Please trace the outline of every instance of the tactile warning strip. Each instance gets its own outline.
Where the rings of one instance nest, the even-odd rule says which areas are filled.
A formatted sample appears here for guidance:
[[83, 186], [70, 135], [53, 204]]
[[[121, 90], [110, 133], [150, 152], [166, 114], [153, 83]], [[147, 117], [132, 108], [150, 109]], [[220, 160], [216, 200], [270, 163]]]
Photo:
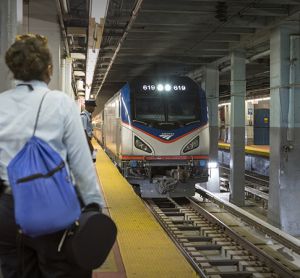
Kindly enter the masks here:
[[[269, 157], [270, 151], [270, 150], [269, 146], [250, 145], [248, 145], [246, 146], [245, 147], [245, 152], [249, 154], [253, 154], [255, 155]], [[219, 142], [218, 145], [220, 149], [223, 149], [230, 150], [230, 144], [221, 142]]]
[[197, 275], [159, 225], [151, 214], [144, 205], [142, 201], [133, 191], [131, 187], [119, 172], [102, 149], [99, 149], [97, 156], [96, 168], [98, 174], [110, 214], [116, 223], [118, 228], [118, 243], [123, 261], [126, 271], [127, 277], [150, 278], [163, 277], [182, 278], [197, 277]]

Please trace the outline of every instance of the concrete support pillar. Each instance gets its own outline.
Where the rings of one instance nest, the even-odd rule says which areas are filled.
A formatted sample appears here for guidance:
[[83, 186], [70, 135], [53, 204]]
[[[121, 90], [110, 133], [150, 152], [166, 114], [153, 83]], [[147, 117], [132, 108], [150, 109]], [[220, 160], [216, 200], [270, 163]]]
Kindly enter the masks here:
[[231, 139], [230, 150], [231, 154], [230, 169], [230, 201], [236, 205], [243, 206], [245, 201], [244, 198], [245, 193], [244, 192], [245, 181], [244, 177], [245, 165], [245, 154], [244, 150], [245, 144], [245, 121], [244, 117], [245, 113], [245, 106], [246, 86], [245, 73], [246, 69], [245, 64], [245, 51], [234, 51], [231, 55]]
[[14, 41], [17, 34], [21, 33], [22, 29], [23, 13], [23, 0], [0, 0], [0, 35], [1, 33], [0, 47], [0, 92], [11, 88], [14, 86], [13, 77], [5, 63], [5, 54], [7, 50]]
[[299, 166], [300, 146], [300, 90], [299, 86], [300, 82], [300, 47], [299, 26], [280, 26], [272, 31], [270, 42], [270, 83], [271, 89], [270, 94], [271, 98], [270, 103], [270, 180], [268, 218], [269, 222], [294, 236], [300, 236], [300, 170]]
[[64, 92], [70, 96], [70, 97], [74, 99], [75, 96], [73, 91], [72, 84], [72, 58], [66, 58], [65, 63], [65, 87]]
[[61, 73], [61, 38], [60, 27], [57, 20], [57, 8], [53, 1], [48, 1], [30, 0], [24, 7], [24, 17], [26, 17], [24, 21], [24, 26], [23, 28], [25, 32], [41, 34], [48, 38], [48, 43], [50, 51], [52, 55], [53, 69], [53, 75], [49, 84], [49, 89], [60, 89], [61, 87], [60, 77]]
[[[206, 93], [207, 99], [208, 110], [209, 118], [210, 142], [210, 146], [209, 161], [218, 163], [218, 140], [219, 136], [218, 117], [219, 90], [219, 69], [215, 66], [213, 67], [207, 67], [205, 70], [205, 77], [203, 86]], [[207, 185], [207, 189], [212, 192], [220, 192], [219, 185], [219, 167], [214, 167], [209, 170], [209, 179]]]

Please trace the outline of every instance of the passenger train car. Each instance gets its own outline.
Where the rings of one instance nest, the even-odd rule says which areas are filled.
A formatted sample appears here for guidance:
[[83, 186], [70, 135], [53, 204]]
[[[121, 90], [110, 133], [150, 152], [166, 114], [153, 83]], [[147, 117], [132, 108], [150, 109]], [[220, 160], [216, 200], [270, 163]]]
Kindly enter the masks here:
[[206, 182], [208, 178], [209, 133], [206, 98], [204, 91], [194, 81], [187, 77], [169, 77], [160, 80], [141, 78], [126, 84], [106, 103], [103, 111], [98, 117], [95, 132], [95, 136], [118, 166], [122, 173], [132, 185], [139, 189], [140, 196], [149, 198], [162, 197], [177, 197], [194, 195], [195, 183]]

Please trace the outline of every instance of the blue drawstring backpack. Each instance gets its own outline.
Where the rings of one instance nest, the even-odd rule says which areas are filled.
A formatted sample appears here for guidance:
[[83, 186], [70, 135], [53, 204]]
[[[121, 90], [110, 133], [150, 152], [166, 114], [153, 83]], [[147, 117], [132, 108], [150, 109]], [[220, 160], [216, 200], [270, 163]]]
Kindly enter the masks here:
[[39, 116], [43, 101], [48, 92], [43, 96], [38, 109], [33, 134], [24, 146], [10, 162], [7, 168], [9, 180], [12, 189], [14, 200], [16, 222], [24, 234], [34, 237], [52, 233], [68, 228], [78, 219], [81, 213], [80, 205], [73, 185], [65, 164], [63, 160], [57, 152], [52, 149], [45, 141], [35, 136]]

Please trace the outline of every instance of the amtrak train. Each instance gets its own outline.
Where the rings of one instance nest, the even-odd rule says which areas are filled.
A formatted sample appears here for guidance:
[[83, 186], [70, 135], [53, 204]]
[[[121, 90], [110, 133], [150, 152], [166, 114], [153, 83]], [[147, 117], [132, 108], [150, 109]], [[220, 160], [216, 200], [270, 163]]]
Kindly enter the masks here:
[[158, 79], [140, 78], [126, 84], [105, 104], [104, 109], [97, 117], [97, 122], [93, 132], [95, 136], [129, 182], [137, 189], [141, 196], [147, 198], [192, 196], [195, 192], [195, 183], [207, 182], [208, 176], [209, 133], [206, 98], [205, 93], [194, 81], [187, 77], [167, 77]]

